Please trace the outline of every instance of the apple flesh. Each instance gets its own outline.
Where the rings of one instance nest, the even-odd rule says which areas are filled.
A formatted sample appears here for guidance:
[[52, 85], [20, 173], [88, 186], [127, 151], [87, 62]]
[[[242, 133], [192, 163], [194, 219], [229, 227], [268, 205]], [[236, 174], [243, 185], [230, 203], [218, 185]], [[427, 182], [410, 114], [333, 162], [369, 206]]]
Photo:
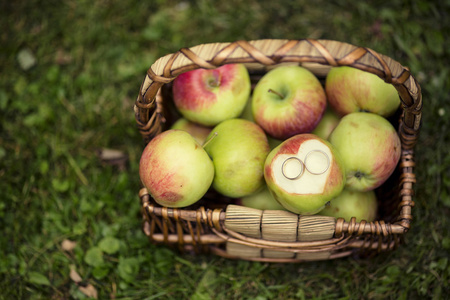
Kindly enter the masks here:
[[248, 71], [243, 64], [229, 64], [213, 69], [197, 69], [183, 73], [174, 79], [173, 84], [173, 100], [176, 107], [181, 114], [188, 120], [207, 126], [214, 126], [225, 120], [238, 117], [243, 111], [251, 92], [251, 85]]
[[341, 193], [345, 184], [345, 171], [339, 155], [330, 143], [312, 134], [300, 134], [286, 140], [270, 152], [265, 162], [264, 176], [268, 187], [276, 200], [289, 211], [300, 214], [314, 214], [323, 209], [326, 203]]
[[215, 170], [215, 174], [212, 186], [218, 192], [228, 197], [237, 198], [246, 196], [256, 192], [264, 185], [263, 169], [265, 159], [270, 150], [267, 138], [263, 130], [256, 124], [247, 120], [241, 119], [232, 119], [222, 122], [214, 127], [209, 136], [205, 149], [212, 159]]
[[171, 129], [176, 129], [183, 130], [187, 132], [201, 145], [203, 145], [205, 141], [211, 130], [211, 128], [190, 121], [184, 118], [179, 118], [171, 127]]
[[358, 191], [366, 191], [375, 189], [384, 183], [394, 171], [399, 161], [401, 154], [401, 142], [395, 128], [383, 117], [374, 113], [362, 112], [356, 112], [344, 116], [331, 134], [329, 140], [341, 155], [346, 170], [347, 188]]
[[398, 108], [400, 104], [400, 99], [397, 91], [394, 86], [385, 82], [376, 75], [355, 68], [343, 66], [344, 67], [335, 67], [330, 70], [326, 78], [325, 88], [328, 101], [331, 107], [341, 116], [354, 112], [370, 112], [378, 114], [385, 117], [391, 116]]
[[376, 220], [378, 206], [377, 199], [374, 191], [361, 192], [344, 189], [340, 195], [335, 198], [318, 213], [320, 215], [329, 216], [337, 218], [343, 218], [346, 222], [350, 222], [351, 218], [355, 217], [357, 223], [363, 221], [372, 222]]
[[214, 167], [212, 162], [205, 150], [202, 147], [189, 133], [181, 130], [167, 130], [153, 138], [144, 149], [139, 164], [139, 173], [142, 184], [148, 189], [149, 193], [156, 202], [162, 206], [171, 207], [183, 207], [191, 205], [201, 199], [211, 186], [214, 175]]
[[261, 126], [268, 134], [276, 139], [284, 140], [297, 134], [311, 132], [318, 124], [323, 114], [326, 107], [326, 97], [324, 89], [314, 74], [305, 68], [298, 66], [280, 66], [266, 73], [255, 86], [252, 98], [252, 111], [255, 122]]

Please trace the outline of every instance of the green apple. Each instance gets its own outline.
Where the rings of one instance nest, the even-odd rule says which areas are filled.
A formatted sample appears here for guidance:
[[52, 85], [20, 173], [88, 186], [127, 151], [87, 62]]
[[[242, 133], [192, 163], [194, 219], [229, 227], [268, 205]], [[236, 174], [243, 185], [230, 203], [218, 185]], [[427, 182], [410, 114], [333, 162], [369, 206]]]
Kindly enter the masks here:
[[368, 222], [372, 222], [376, 220], [378, 206], [377, 199], [374, 191], [361, 192], [344, 189], [340, 195], [335, 198], [318, 213], [320, 215], [329, 216], [337, 218], [342, 218], [349, 222], [352, 217], [355, 217], [357, 222], [364, 220]]
[[391, 116], [398, 108], [400, 104], [400, 99], [397, 91], [394, 86], [385, 82], [376, 75], [355, 68], [343, 66], [344, 67], [335, 67], [330, 70], [326, 77], [325, 88], [328, 101], [331, 107], [341, 116], [354, 112], [370, 112], [378, 114], [385, 117]]
[[243, 111], [239, 117], [239, 118], [251, 121], [251, 122], [255, 122], [254, 117], [253, 119], [252, 106], [252, 99], [251, 97], [248, 99]]
[[174, 79], [173, 84], [173, 100], [176, 107], [185, 118], [191, 121], [207, 126], [214, 126], [225, 120], [238, 117], [243, 111], [251, 92], [251, 84], [248, 71], [243, 64], [229, 64], [213, 69], [197, 69], [183, 73]]
[[246, 196], [256, 192], [264, 185], [263, 169], [265, 159], [270, 150], [267, 138], [263, 130], [256, 124], [247, 120], [241, 119], [231, 119], [222, 122], [213, 128], [206, 144], [205, 149], [212, 159], [215, 170], [215, 174], [213, 182], [213, 188], [220, 193], [228, 197], [237, 198]]
[[265, 162], [264, 176], [268, 187], [278, 202], [289, 211], [300, 214], [315, 214], [324, 208], [325, 204], [340, 194], [344, 187], [345, 183], [345, 170], [339, 154], [329, 142], [312, 134], [298, 134], [286, 140], [270, 152]]
[[321, 84], [314, 74], [307, 69], [299, 66], [281, 66], [271, 70], [264, 75], [255, 86], [252, 98], [252, 111], [255, 122], [261, 126], [268, 134], [276, 139], [284, 140], [297, 134], [311, 132], [318, 124], [323, 114], [326, 107], [326, 94]]
[[[255, 122], [252, 112], [252, 101], [251, 97], [248, 101], [246, 106], [243, 112], [239, 118], [251, 121], [251, 122]], [[283, 140], [276, 139], [272, 137], [269, 135], [267, 135], [268, 140], [270, 148], [271, 149], [272, 149], [279, 145], [282, 141]]]
[[340, 117], [332, 110], [328, 108], [327, 108], [321, 120], [314, 130], [313, 129], [312, 133], [323, 139], [328, 140], [329, 136], [334, 129], [340, 121]]
[[183, 207], [191, 205], [201, 199], [211, 186], [214, 176], [214, 166], [209, 156], [199, 143], [188, 133], [184, 131], [171, 129], [163, 132], [151, 140], [144, 149], [139, 164], [139, 173], [142, 184], [147, 188], [150, 194], [155, 201], [162, 206], [171, 207]]
[[[251, 107], [251, 99], [249, 99], [249, 101], [245, 108], [243, 113], [241, 114], [240, 118], [248, 120], [252, 122], [255, 122], [252, 114]], [[282, 141], [283, 140], [276, 139], [272, 137], [269, 135], [267, 135], [267, 138], [269, 143], [270, 149], [272, 149], [279, 145]]]
[[273, 196], [265, 184], [262, 189], [259, 191], [250, 195], [240, 198], [238, 202], [240, 204], [247, 207], [263, 210], [285, 210], [285, 208], [278, 203]]
[[192, 136], [201, 146], [204, 143], [211, 130], [211, 128], [190, 121], [184, 118], [179, 118], [171, 127], [171, 129], [176, 129], [183, 130], [187, 132], [192, 135]]
[[346, 170], [347, 188], [358, 191], [365, 191], [372, 190], [383, 184], [394, 171], [399, 161], [401, 153], [401, 142], [395, 128], [383, 117], [374, 113], [362, 112], [356, 112], [344, 116], [330, 135], [329, 140], [341, 155]]

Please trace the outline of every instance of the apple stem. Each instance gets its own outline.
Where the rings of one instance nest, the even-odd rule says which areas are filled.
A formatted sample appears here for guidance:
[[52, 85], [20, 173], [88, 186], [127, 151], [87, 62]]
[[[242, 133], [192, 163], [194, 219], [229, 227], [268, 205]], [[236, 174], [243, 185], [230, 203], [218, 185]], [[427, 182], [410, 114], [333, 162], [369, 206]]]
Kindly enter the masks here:
[[268, 92], [273, 93], [279, 96], [281, 100], [282, 99], [285, 97], [282, 95], [282, 94], [272, 89], [269, 89]]
[[214, 132], [212, 136], [207, 139], [203, 144], [202, 147], [204, 148], [219, 134], [216, 132]]
[[215, 87], [219, 87], [222, 79], [222, 75], [219, 71], [219, 73], [214, 72], [216, 73], [213, 73], [213, 77], [208, 81], [208, 85], [213, 88]]

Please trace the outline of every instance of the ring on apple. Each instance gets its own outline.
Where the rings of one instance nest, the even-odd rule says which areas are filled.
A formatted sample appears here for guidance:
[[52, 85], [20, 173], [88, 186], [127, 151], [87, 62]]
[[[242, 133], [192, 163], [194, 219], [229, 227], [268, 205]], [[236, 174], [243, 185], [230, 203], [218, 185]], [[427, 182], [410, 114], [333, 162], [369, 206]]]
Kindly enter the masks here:
[[[237, 198], [246, 196], [257, 192], [264, 184], [264, 162], [270, 150], [267, 138], [265, 132], [256, 124], [250, 121], [242, 119], [231, 119], [222, 122], [213, 128], [207, 140], [209, 140], [204, 148], [210, 156], [213, 162], [215, 170], [215, 174], [212, 186], [218, 192], [228, 197]], [[213, 138], [212, 139], [212, 135], [217, 135]]]
[[298, 66], [280, 66], [266, 73], [255, 86], [252, 98], [252, 109], [254, 120], [258, 124], [271, 136], [276, 139], [283, 140], [298, 134], [311, 132], [317, 125], [321, 119], [326, 107], [326, 94], [321, 84], [314, 74], [305, 68]]
[[191, 205], [201, 199], [211, 186], [214, 175], [214, 166], [209, 156], [199, 143], [187, 132], [180, 130], [171, 129], [163, 132], [151, 140], [144, 149], [140, 160], [139, 169], [139, 173], [142, 184], [148, 189], [149, 193], [156, 202], [162, 206], [171, 207], [183, 207]]
[[305, 166], [306, 168], [309, 172], [310, 173], [314, 175], [320, 175], [326, 172], [328, 169], [330, 165], [330, 160], [328, 154], [321, 150], [312, 150], [306, 155], [305, 160]]
[[349, 223], [351, 219], [354, 216], [357, 222], [364, 220], [368, 222], [373, 222], [377, 215], [377, 211], [378, 207], [377, 198], [373, 190], [364, 192], [354, 191], [344, 188], [340, 195], [335, 198], [318, 213], [320, 215], [329, 216], [337, 218], [342, 218]]
[[352, 67], [343, 66], [331, 68], [326, 78], [325, 85], [325, 89], [328, 101], [331, 107], [341, 116], [354, 112], [370, 112], [378, 114], [385, 117], [391, 116], [398, 108], [400, 104], [400, 99], [396, 88], [392, 85], [385, 82], [375, 74], [363, 71]]
[[399, 161], [401, 154], [401, 141], [393, 125], [383, 117], [374, 113], [362, 112], [355, 112], [344, 116], [331, 134], [329, 140], [341, 155], [346, 170], [347, 184], [347, 188], [358, 191], [366, 191], [375, 189], [384, 183], [394, 171]]
[[183, 73], [174, 79], [173, 84], [173, 100], [176, 107], [181, 114], [188, 120], [207, 126], [214, 126], [227, 119], [238, 117], [243, 111], [251, 92], [251, 84], [248, 71], [243, 64], [229, 64], [213, 69], [197, 69]]
[[323, 209], [326, 203], [341, 193], [345, 184], [345, 171], [339, 154], [330, 143], [312, 134], [298, 134], [286, 140], [270, 152], [265, 162], [264, 176], [268, 187], [276, 200], [289, 211], [300, 214], [314, 214]]

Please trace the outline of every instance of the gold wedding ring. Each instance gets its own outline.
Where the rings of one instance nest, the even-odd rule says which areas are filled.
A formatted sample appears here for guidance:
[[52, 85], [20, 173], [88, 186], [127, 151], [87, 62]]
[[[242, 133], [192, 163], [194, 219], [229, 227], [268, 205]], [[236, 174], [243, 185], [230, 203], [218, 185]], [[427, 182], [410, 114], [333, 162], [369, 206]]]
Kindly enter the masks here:
[[324, 151], [320, 150], [312, 150], [306, 155], [304, 164], [306, 169], [312, 174], [315, 175], [319, 175], [324, 173], [329, 169], [330, 165], [330, 159], [329, 157]]
[[282, 173], [287, 179], [294, 180], [298, 178], [303, 174], [304, 170], [304, 166], [303, 162], [299, 159], [295, 157], [290, 157], [283, 162], [282, 167]]
[[324, 151], [320, 150], [312, 150], [305, 156], [304, 162], [298, 158], [293, 156], [285, 160], [282, 165], [282, 173], [287, 179], [292, 180], [297, 179], [303, 175], [305, 168], [310, 173], [314, 175], [320, 175], [324, 173], [329, 169], [330, 165], [330, 159], [328, 155]]

